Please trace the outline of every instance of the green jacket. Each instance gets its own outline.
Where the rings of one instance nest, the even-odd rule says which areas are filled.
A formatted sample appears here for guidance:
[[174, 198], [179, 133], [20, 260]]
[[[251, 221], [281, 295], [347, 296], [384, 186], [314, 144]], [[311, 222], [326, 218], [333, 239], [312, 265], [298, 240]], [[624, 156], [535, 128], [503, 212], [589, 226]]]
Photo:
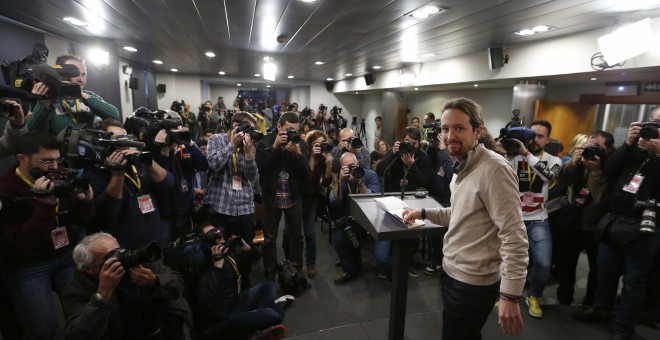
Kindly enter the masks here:
[[73, 108], [71, 113], [66, 108], [62, 99], [52, 101], [51, 105], [47, 109], [40, 101], [35, 105], [31, 113], [26, 120], [29, 131], [38, 131], [56, 136], [60, 131], [69, 126], [84, 123], [87, 128], [93, 128], [93, 121], [95, 115], [103, 119], [110, 118], [117, 120], [121, 120], [119, 112], [116, 107], [106, 102], [99, 96], [93, 92], [84, 90], [83, 92], [89, 95], [90, 99], [81, 99], [79, 109]]
[[19, 128], [14, 127], [8, 120], [5, 126], [4, 133], [0, 139], [0, 158], [15, 154], [16, 144], [19, 143], [20, 135], [26, 133], [28, 129], [26, 124]]
[[[580, 222], [580, 228], [584, 230], [593, 230], [606, 210], [608, 199], [608, 188], [609, 180], [602, 171], [598, 173], [593, 173], [587, 168], [580, 164], [575, 167], [569, 159], [562, 167], [558, 178], [560, 182], [565, 183], [568, 189], [568, 200], [570, 205], [574, 207], [582, 207], [582, 212]], [[589, 195], [582, 205], [578, 201], [578, 197], [583, 187], [589, 190]]]

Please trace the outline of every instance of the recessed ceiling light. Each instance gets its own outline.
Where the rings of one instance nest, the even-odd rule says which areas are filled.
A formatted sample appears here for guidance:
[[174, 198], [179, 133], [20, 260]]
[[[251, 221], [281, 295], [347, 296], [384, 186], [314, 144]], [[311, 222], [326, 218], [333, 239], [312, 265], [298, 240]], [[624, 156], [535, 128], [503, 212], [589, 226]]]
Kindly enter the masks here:
[[418, 91], [418, 88], [416, 87], [413, 89], [416, 91]]
[[237, 87], [238, 85], [239, 87], [243, 85], [241, 83], [237, 83]]
[[321, 61], [316, 61], [315, 64], [318, 65], [322, 65], [326, 63], [322, 61]]
[[137, 52], [137, 49], [131, 46], [124, 46], [123, 49], [130, 52]]
[[475, 84], [472, 86], [477, 87], [479, 86], [479, 84]]
[[174, 72], [178, 72], [178, 69], [174, 68], [171, 68], [171, 71]]
[[359, 94], [360, 93], [356, 91], [355, 94]]
[[263, 60], [266, 61], [270, 61], [274, 60], [274, 59], [268, 56], [263, 57]]
[[313, 3], [317, 1], [318, 0], [300, 0], [303, 2], [309, 3]]
[[536, 32], [534, 30], [530, 29], [524, 29], [517, 32], [515, 32], [515, 34], [523, 36], [527, 36], [534, 35]]
[[87, 22], [80, 20], [76, 18], [70, 17], [63, 17], [62, 20], [72, 25], [77, 26], [87, 26], [88, 24]]
[[377, 66], [373, 66], [373, 69], [381, 69], [382, 67], [383, 66], [375, 65]]
[[270, 85], [266, 85], [267, 88], [270, 88], [272, 86]]
[[439, 8], [435, 6], [426, 6], [424, 7], [414, 11], [411, 13], [409, 15], [415, 18], [422, 19], [426, 19], [431, 16], [445, 11], [445, 9]]
[[332, 81], [335, 79], [331, 78], [326, 78], [327, 81]]
[[160, 60], [153, 60], [152, 62], [159, 65], [163, 64], [164, 63]]
[[440, 10], [438, 7], [434, 6], [427, 6], [423, 8], [424, 9], [422, 10], [430, 15], [435, 14], [441, 11]]
[[222, 71], [217, 72], [221, 75], [225, 75], [226, 73], [223, 71]]
[[592, 78], [589, 79], [593, 81], [597, 80], [597, 78], [596, 77], [592, 77]]
[[351, 76], [354, 74], [350, 73], [346, 73], [345, 76]]
[[259, 77], [262, 76], [258, 73], [254, 74], [255, 77]]
[[288, 78], [289, 79], [294, 79], [294, 76], [293, 75], [289, 75]]
[[551, 29], [550, 28], [550, 27], [545, 25], [539, 25], [532, 28], [532, 30], [536, 32], [545, 32]]
[[434, 53], [425, 53], [427, 54], [423, 54], [419, 57], [423, 58], [427, 58], [436, 56], [436, 54]]
[[212, 57], [211, 58], [216, 56], [214, 52], [210, 51], [209, 51], [204, 54], [208, 57]]

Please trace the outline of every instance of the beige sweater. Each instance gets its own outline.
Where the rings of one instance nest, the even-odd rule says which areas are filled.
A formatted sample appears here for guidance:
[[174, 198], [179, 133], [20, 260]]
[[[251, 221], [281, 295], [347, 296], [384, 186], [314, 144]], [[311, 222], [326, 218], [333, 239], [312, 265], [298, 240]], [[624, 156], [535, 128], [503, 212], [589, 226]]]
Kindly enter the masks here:
[[501, 279], [500, 291], [507, 294], [519, 296], [523, 290], [528, 266], [528, 243], [526, 230], [522, 218], [521, 203], [518, 193], [518, 184], [516, 175], [509, 162], [503, 157], [479, 144], [476, 148], [470, 151], [463, 170], [454, 177], [451, 184], [451, 207], [427, 209], [427, 218], [434, 223], [449, 227], [445, 236], [443, 250], [444, 254], [443, 269], [448, 275], [459, 281], [474, 285], [490, 285]]

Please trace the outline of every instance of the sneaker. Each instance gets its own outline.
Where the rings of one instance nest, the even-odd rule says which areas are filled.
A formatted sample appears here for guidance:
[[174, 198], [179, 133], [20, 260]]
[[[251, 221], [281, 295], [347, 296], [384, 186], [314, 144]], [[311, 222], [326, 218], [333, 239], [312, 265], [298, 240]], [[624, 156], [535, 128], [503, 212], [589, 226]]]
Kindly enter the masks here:
[[379, 270], [378, 272], [377, 270], [377, 275], [379, 279], [386, 279], [386, 274], [383, 272]]
[[530, 296], [526, 298], [526, 302], [529, 308], [529, 314], [533, 317], [537, 318], [541, 318], [543, 317], [543, 313], [539, 303], [538, 298], [533, 296]]
[[287, 329], [284, 325], [279, 324], [266, 329], [263, 331], [261, 333], [257, 338], [257, 339], [264, 340], [278, 340], [283, 339]]
[[424, 273], [428, 275], [432, 275], [434, 274], [442, 268], [441, 265], [429, 265], [431, 266], [427, 266], [424, 270]]
[[291, 295], [284, 295], [274, 300], [275, 305], [283, 309], [287, 308], [293, 304], [295, 300], [295, 297]]
[[409, 276], [413, 278], [417, 278], [420, 277], [420, 273], [419, 272], [416, 268], [412, 267], [410, 267], [408, 271]]
[[314, 265], [308, 265], [307, 270], [307, 274], [309, 278], [312, 278], [316, 276], [317, 275], [317, 271]]

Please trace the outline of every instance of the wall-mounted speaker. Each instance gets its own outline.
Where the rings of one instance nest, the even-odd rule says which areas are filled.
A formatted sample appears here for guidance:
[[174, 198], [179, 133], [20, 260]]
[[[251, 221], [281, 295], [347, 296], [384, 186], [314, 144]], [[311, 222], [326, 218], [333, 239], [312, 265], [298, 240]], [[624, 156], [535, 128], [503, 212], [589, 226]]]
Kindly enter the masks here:
[[160, 93], [166, 93], [166, 84], [157, 84], [157, 92]]
[[499, 47], [495, 48], [489, 48], [488, 51], [489, 65], [489, 69], [492, 70], [503, 67], [505, 63], [505, 57], [503, 52], [503, 48]]
[[131, 77], [129, 80], [129, 88], [135, 90], [137, 90], [139, 86], [138, 78]]
[[372, 74], [365, 74], [364, 77], [365, 81], [367, 86], [374, 84], [376, 79], [375, 80], [375, 76]]
[[326, 89], [328, 92], [332, 92], [334, 88], [335, 84], [335, 82], [333, 81], [326, 81], [325, 84]]

